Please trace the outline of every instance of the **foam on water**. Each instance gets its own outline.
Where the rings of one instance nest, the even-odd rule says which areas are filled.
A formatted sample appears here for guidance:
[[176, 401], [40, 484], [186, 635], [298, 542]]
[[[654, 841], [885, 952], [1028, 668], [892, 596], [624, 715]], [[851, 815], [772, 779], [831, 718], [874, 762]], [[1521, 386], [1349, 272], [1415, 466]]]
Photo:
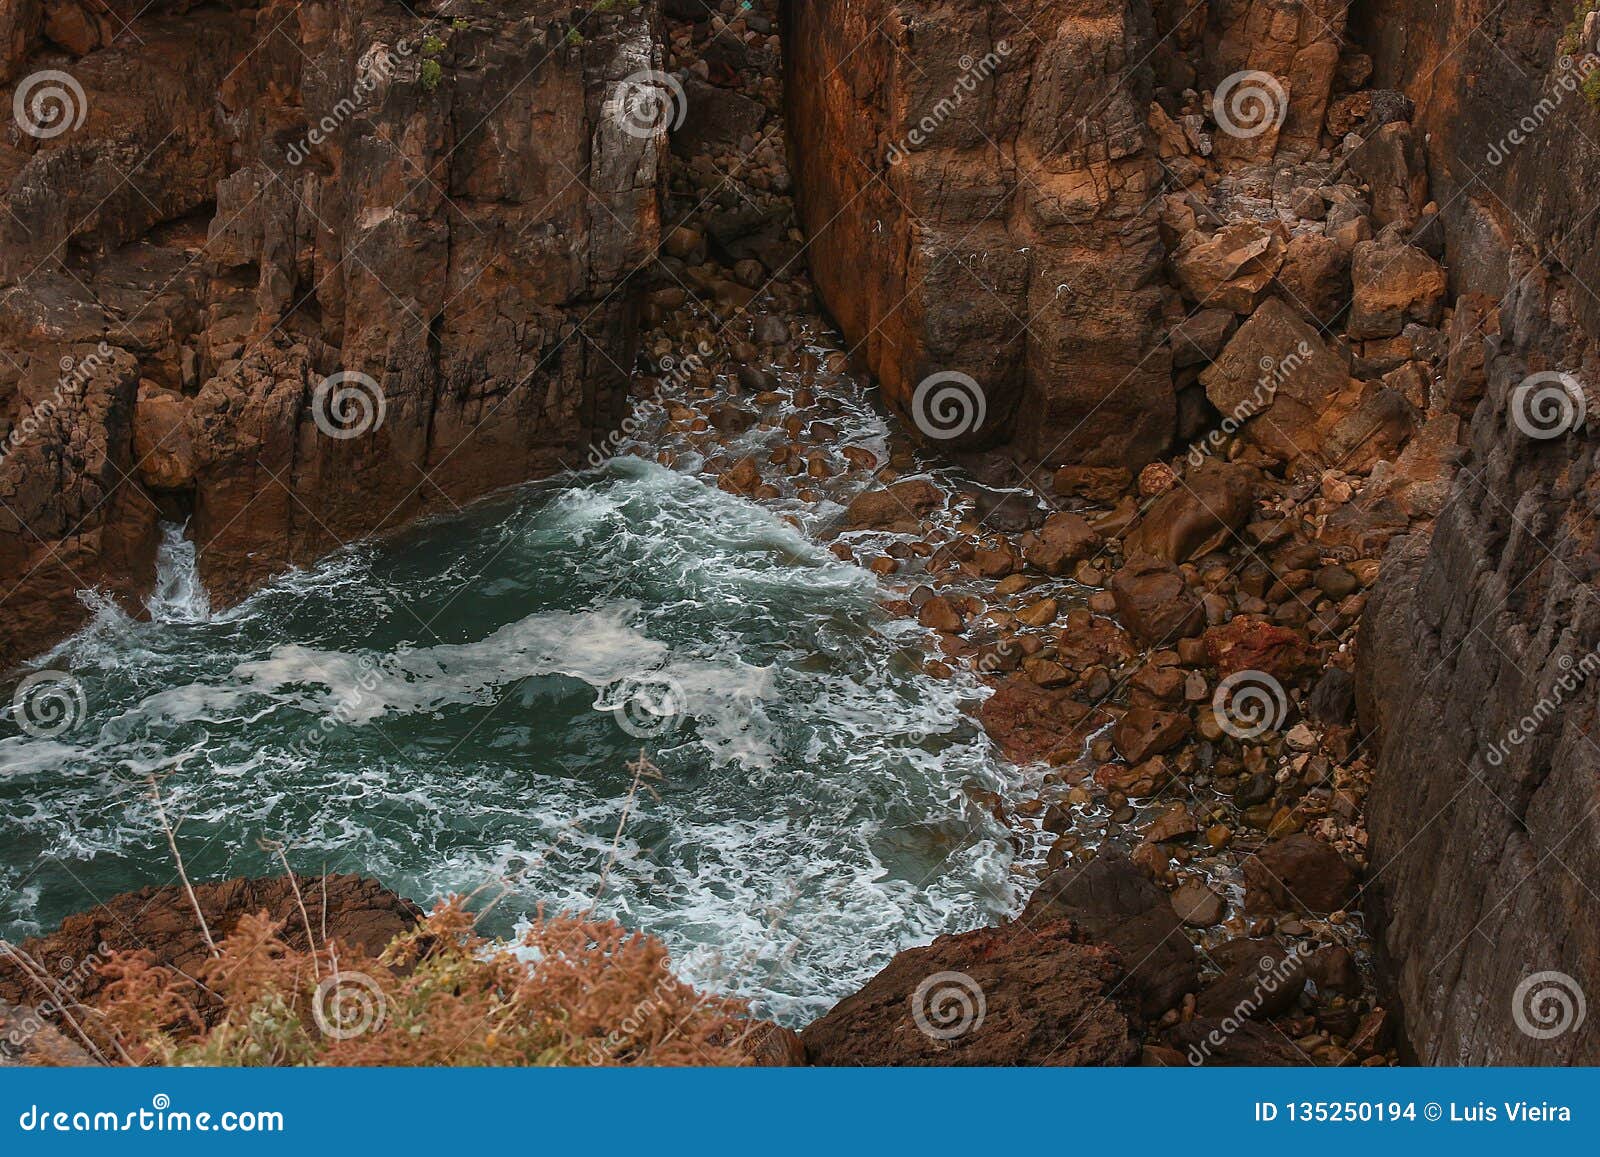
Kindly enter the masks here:
[[[180, 534], [170, 534], [151, 622], [136, 622], [106, 604], [85, 630], [41, 661], [80, 680], [89, 712], [73, 731], [45, 740], [0, 719], [0, 934], [23, 936], [111, 894], [174, 878], [142, 781], [158, 775], [191, 872], [207, 878], [274, 870], [258, 838], [284, 840], [299, 871], [365, 871], [423, 902], [507, 876], [514, 892], [496, 906], [492, 931], [508, 933], [537, 906], [597, 909], [665, 937], [688, 978], [757, 998], [762, 1011], [798, 1025], [865, 980], [898, 949], [993, 919], [1015, 904], [1009, 837], [972, 798], [974, 788], [1004, 791], [1006, 773], [967, 711], [982, 693], [974, 684], [925, 677], [919, 651], [899, 643], [908, 627], [881, 614], [873, 577], [832, 557], [766, 511], [661, 467], [624, 459], [595, 474], [531, 489], [387, 544], [362, 547], [280, 581], [234, 609], [212, 615]], [[627, 729], [628, 687], [670, 686], [673, 727]], [[630, 793], [641, 748], [662, 771], [653, 792]]]

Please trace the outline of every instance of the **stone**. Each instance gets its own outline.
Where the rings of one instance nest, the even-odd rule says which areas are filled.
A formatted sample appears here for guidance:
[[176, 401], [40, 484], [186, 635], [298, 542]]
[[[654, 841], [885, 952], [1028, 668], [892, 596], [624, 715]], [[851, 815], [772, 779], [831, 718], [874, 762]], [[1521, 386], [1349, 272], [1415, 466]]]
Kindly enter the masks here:
[[1116, 950], [1093, 943], [1071, 920], [1016, 924], [939, 937], [929, 946], [902, 951], [858, 992], [846, 998], [800, 1034], [812, 1065], [931, 1066], [1130, 1065], [1139, 1054], [1139, 1017], [1123, 986], [1123, 966]]
[[1312, 836], [1300, 833], [1269, 843], [1243, 864], [1246, 887], [1246, 910], [1254, 915], [1281, 911], [1298, 911], [1322, 914], [1345, 908], [1355, 894], [1357, 874], [1336, 850]]
[[1143, 642], [1153, 645], [1169, 645], [1179, 639], [1200, 633], [1205, 621], [1204, 612], [1198, 599], [1188, 587], [1177, 567], [1163, 560], [1146, 556], [1129, 560], [1111, 579], [1110, 590], [1117, 612], [1130, 631]]
[[895, 483], [885, 488], [865, 490], [851, 501], [846, 512], [846, 523], [856, 529], [916, 531], [922, 518], [944, 506], [944, 496], [937, 486], [924, 478]]
[[1447, 283], [1444, 270], [1422, 250], [1401, 242], [1380, 239], [1361, 243], [1355, 247], [1352, 269], [1353, 297], [1348, 326], [1349, 337], [1356, 339], [1376, 338], [1399, 334], [1409, 320], [1433, 327], [1439, 323]]
[[1126, 710], [1112, 731], [1112, 742], [1119, 755], [1131, 764], [1139, 764], [1151, 756], [1171, 751], [1185, 739], [1193, 728], [1186, 714], [1136, 707]]
[[1202, 928], [1214, 926], [1222, 920], [1226, 907], [1224, 899], [1201, 880], [1190, 879], [1181, 884], [1172, 894], [1171, 901], [1174, 911], [1183, 923], [1191, 927]]
[[1088, 557], [1101, 542], [1100, 535], [1079, 515], [1069, 512], [1059, 512], [1050, 516], [1039, 530], [1026, 536], [1022, 542], [1023, 557], [1027, 564], [1050, 575], [1064, 575], [1076, 563]]
[[1230, 544], [1253, 513], [1255, 495], [1261, 474], [1251, 466], [1210, 458], [1152, 504], [1124, 540], [1125, 553], [1145, 555], [1178, 564]]
[[1186, 237], [1171, 257], [1175, 280], [1188, 299], [1200, 305], [1219, 308], [1247, 316], [1261, 303], [1283, 261], [1285, 244], [1277, 229], [1255, 222], [1241, 222], [1226, 226], [1209, 238], [1197, 232]]
[[1229, 420], [1242, 425], [1249, 439], [1278, 461], [1290, 462], [1318, 449], [1325, 433], [1357, 405], [1360, 389], [1351, 379], [1345, 365], [1329, 351], [1318, 333], [1282, 301], [1274, 297], [1263, 304], [1239, 329], [1216, 362], [1202, 372], [1200, 379], [1212, 404]]
[[1127, 856], [1104, 848], [1087, 865], [1066, 867], [1048, 876], [1034, 892], [1018, 921], [1023, 927], [1066, 918], [1094, 939], [1113, 945], [1128, 970], [1128, 985], [1136, 993], [1141, 1014], [1152, 1021], [1174, 1007], [1198, 985], [1199, 967], [1196, 951], [1186, 936], [1168, 895], [1137, 869]]

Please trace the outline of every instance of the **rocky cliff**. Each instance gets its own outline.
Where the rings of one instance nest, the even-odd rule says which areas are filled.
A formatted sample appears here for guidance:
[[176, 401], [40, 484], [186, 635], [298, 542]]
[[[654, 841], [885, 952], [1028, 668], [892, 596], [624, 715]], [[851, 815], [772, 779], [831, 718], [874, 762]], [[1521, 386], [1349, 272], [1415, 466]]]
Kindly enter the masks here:
[[1148, 5], [1120, 0], [1035, 0], [1001, 6], [821, 0], [788, 6], [787, 92], [792, 163], [813, 274], [826, 304], [910, 428], [945, 446], [983, 446], [1012, 441], [1027, 459], [1052, 463], [1140, 466], [1160, 453], [1173, 438], [1175, 410], [1168, 349], [1162, 344], [1161, 248], [1153, 202], [1162, 175], [1146, 127], [1153, 25]]
[[4, 0], [0, 5], [0, 99], [16, 111], [0, 159], [0, 572], [5, 575], [0, 664], [34, 653], [84, 618], [77, 590], [101, 586], [133, 603], [150, 586], [159, 515], [190, 518], [208, 588], [230, 602], [269, 575], [356, 538], [576, 462], [618, 419], [633, 352], [634, 310], [628, 279], [657, 249], [664, 136], [606, 110], [626, 78], [661, 67], [654, 4], [584, 16], [550, 0], [514, 0], [487, 13], [472, 4], [312, 0], [193, 4], [180, 0]]
[[1600, 882], [1600, 771], [1594, 674], [1600, 638], [1595, 521], [1598, 457], [1583, 416], [1600, 401], [1596, 337], [1600, 331], [1593, 188], [1600, 173], [1600, 117], [1581, 87], [1594, 66], [1594, 19], [1573, 25], [1570, 4], [1532, 0], [1501, 6], [1374, 0], [1356, 11], [1382, 79], [1407, 88], [1418, 104], [1432, 177], [1453, 254], [1452, 276], [1464, 294], [1483, 294], [1472, 328], [1486, 358], [1485, 394], [1472, 413], [1470, 449], [1431, 536], [1409, 536], [1394, 547], [1365, 622], [1359, 651], [1363, 717], [1381, 752], [1368, 812], [1375, 872], [1368, 897], [1413, 1052], [1426, 1063], [1593, 1064], [1600, 1060], [1600, 1028], [1580, 1012], [1600, 973], [1600, 930], [1592, 916]]

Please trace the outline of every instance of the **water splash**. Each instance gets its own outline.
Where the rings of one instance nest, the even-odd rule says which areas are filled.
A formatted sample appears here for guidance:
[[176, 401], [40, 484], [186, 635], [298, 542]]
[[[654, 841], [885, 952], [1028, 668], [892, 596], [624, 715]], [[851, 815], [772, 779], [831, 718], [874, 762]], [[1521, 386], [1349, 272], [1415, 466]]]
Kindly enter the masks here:
[[196, 545], [187, 535], [187, 524], [165, 523], [162, 528], [162, 540], [158, 551], [156, 583], [146, 605], [152, 620], [167, 624], [190, 624], [207, 622], [212, 616], [211, 602], [200, 575]]

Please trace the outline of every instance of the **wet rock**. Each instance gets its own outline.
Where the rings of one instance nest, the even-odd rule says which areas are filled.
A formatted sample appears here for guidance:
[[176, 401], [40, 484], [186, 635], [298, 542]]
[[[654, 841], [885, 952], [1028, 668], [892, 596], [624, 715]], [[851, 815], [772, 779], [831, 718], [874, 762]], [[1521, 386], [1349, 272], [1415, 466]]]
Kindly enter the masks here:
[[1111, 580], [1110, 589], [1117, 611], [1130, 631], [1145, 643], [1156, 645], [1170, 644], [1180, 638], [1199, 633], [1205, 622], [1204, 610], [1176, 567], [1160, 559], [1145, 557], [1130, 560]]
[[1128, 969], [1128, 984], [1136, 993], [1142, 1015], [1153, 1020], [1178, 1004], [1199, 982], [1198, 958], [1166, 893], [1140, 872], [1126, 856], [1104, 849], [1086, 865], [1064, 868], [1047, 877], [1030, 899], [1018, 922], [1025, 926], [1056, 919], [1069, 919], [1096, 940], [1102, 940], [1114, 946]]
[[896, 483], [886, 488], [865, 491], [852, 500], [846, 512], [846, 521], [851, 528], [865, 529], [917, 531], [921, 519], [944, 505], [944, 496], [937, 486], [924, 478]]
[[1289, 910], [1316, 913], [1326, 913], [1345, 908], [1354, 896], [1357, 882], [1356, 873], [1336, 850], [1312, 836], [1300, 832], [1269, 844], [1243, 864], [1246, 887], [1246, 911], [1258, 914]]
[[1056, 494], [1069, 497], [1079, 497], [1095, 502], [1113, 503], [1125, 494], [1132, 482], [1132, 471], [1118, 467], [1089, 467], [1077, 465], [1066, 465], [1057, 470], [1053, 477], [1053, 487]]
[[1183, 713], [1157, 711], [1152, 709], [1136, 707], [1128, 709], [1118, 721], [1112, 732], [1112, 742], [1118, 753], [1131, 764], [1139, 764], [1151, 756], [1171, 751], [1185, 739], [1192, 729], [1189, 717]]
[[1101, 537], [1081, 516], [1068, 512], [1061, 512], [1050, 516], [1039, 530], [1026, 536], [1022, 542], [1023, 557], [1028, 564], [1051, 575], [1064, 575], [1076, 563], [1088, 557], [1100, 543]]
[[1184, 882], [1172, 893], [1171, 900], [1174, 911], [1185, 925], [1200, 928], [1209, 927], [1221, 922], [1226, 907], [1224, 899], [1202, 881], [1192, 879]]
[[801, 1033], [809, 1059], [814, 1065], [1042, 1065], [1065, 1066], [1130, 1064], [1139, 1054], [1139, 1020], [1122, 987], [1123, 973], [1116, 950], [1092, 943], [1072, 922], [1024, 923], [939, 937], [930, 946], [902, 951], [873, 979]]
[[1284, 1014], [1294, 1007], [1304, 988], [1307, 977], [1306, 961], [1299, 953], [1289, 954], [1275, 941], [1264, 939], [1238, 939], [1216, 946], [1211, 955], [1225, 970], [1198, 995], [1196, 1013], [1206, 1017], [1267, 1020]]
[[1124, 550], [1131, 555], [1146, 555], [1177, 564], [1210, 552], [1228, 543], [1251, 516], [1260, 475], [1252, 466], [1209, 459], [1156, 501], [1124, 540]]
[[934, 596], [923, 603], [918, 610], [918, 622], [925, 627], [947, 633], [960, 632], [964, 626], [964, 619], [948, 599], [941, 596]]
[[983, 704], [979, 711], [979, 718], [986, 732], [1013, 762], [1024, 764], [1043, 759], [1062, 764], [1078, 758], [1089, 733], [1108, 721], [1106, 716], [1062, 691], [1044, 689], [1023, 676], [1009, 678]]

